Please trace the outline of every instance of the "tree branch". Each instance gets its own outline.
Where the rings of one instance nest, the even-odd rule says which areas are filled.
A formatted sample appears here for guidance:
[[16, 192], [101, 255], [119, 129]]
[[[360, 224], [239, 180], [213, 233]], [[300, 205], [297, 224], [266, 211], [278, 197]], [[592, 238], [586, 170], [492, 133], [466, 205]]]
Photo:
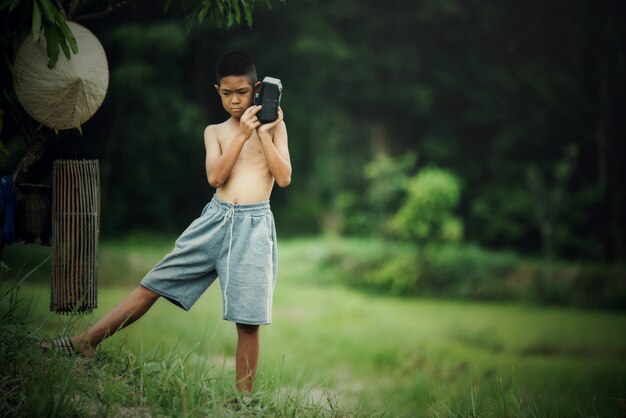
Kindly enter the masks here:
[[72, 0], [70, 3], [67, 18], [68, 20], [72, 20], [79, 6], [80, 6], [81, 0]]
[[101, 11], [76, 17], [74, 20], [76, 22], [82, 22], [87, 20], [91, 20], [105, 17], [128, 4], [131, 1], [127, 0], [120, 0], [116, 2], [109, 5], [108, 7]]
[[13, 188], [14, 190], [27, 179], [32, 170], [40, 160], [52, 143], [50, 136], [51, 132], [46, 129], [35, 130], [31, 128], [29, 121], [26, 120], [25, 115], [12, 101], [5, 90], [3, 88], [3, 95], [2, 106], [10, 116], [23, 139], [26, 145], [26, 150], [25, 154], [16, 167], [13, 174]]
[[27, 122], [24, 118], [21, 112], [9, 97], [9, 96], [5, 89], [3, 89], [3, 95], [5, 100], [8, 105], [6, 108], [7, 112], [11, 117], [17, 128], [20, 132], [22, 136], [27, 147], [31, 147], [35, 140], [35, 135], [29, 128]]
[[67, 16], [64, 8], [60, 1], [61, 0], [55, 0], [55, 3], [57, 8], [60, 12], [65, 20], [67, 20]]
[[27, 180], [32, 173], [34, 169], [41, 160], [53, 143], [50, 131], [42, 129], [34, 133], [35, 137], [32, 145], [28, 147], [25, 154], [14, 171], [13, 176], [13, 186], [14, 190]]

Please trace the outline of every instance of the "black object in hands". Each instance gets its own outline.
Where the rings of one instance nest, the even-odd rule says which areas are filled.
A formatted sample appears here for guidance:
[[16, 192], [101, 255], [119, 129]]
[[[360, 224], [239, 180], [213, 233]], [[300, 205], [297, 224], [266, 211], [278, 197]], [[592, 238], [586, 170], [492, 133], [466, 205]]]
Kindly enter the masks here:
[[262, 109], [256, 114], [259, 121], [263, 124], [275, 121], [278, 117], [278, 108], [280, 104], [282, 89], [282, 85], [280, 79], [269, 77], [265, 77], [261, 84], [260, 91], [254, 96], [254, 105], [261, 105]]

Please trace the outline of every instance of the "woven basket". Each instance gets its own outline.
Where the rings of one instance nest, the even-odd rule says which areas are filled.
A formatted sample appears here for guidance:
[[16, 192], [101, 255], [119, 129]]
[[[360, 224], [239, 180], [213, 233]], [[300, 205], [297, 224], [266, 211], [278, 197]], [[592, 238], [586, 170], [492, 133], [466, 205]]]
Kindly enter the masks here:
[[53, 162], [53, 203], [52, 208], [53, 230], [53, 270], [51, 300], [51, 311], [62, 313], [77, 312], [89, 312], [97, 307], [97, 288], [98, 246], [100, 207], [99, 165], [97, 160], [58, 160]]
[[43, 245], [50, 245], [51, 229], [51, 216], [52, 196], [51, 187], [46, 185], [23, 183], [16, 189], [15, 208], [15, 224], [16, 240], [28, 243], [39, 243]]

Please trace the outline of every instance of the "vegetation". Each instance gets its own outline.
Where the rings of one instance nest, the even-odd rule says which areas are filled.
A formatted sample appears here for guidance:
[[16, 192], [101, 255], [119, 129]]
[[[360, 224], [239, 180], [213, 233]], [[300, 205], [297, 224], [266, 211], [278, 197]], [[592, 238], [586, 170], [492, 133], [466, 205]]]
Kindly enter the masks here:
[[[378, 206], [372, 206], [373, 211], [387, 212], [386, 221], [375, 226], [383, 239], [371, 244], [361, 252], [355, 252], [354, 247], [336, 248], [328, 253], [328, 265], [338, 265], [344, 272], [344, 281], [352, 285], [398, 295], [413, 296], [417, 295], [480, 300], [523, 300], [546, 304], [570, 305], [608, 309], [626, 309], [626, 288], [624, 284], [626, 269], [623, 264], [608, 265], [590, 262], [556, 262], [552, 250], [545, 252], [543, 260], [534, 260], [521, 257], [514, 252], [487, 250], [475, 244], [462, 242], [463, 224], [454, 214], [461, 190], [459, 179], [447, 171], [433, 167], [427, 167], [410, 176], [403, 172], [407, 161], [405, 157], [397, 159], [383, 157], [370, 164], [365, 170], [376, 186], [378, 182], [372, 174], [385, 172], [391, 181], [391, 192], [378, 195]], [[559, 193], [544, 195], [545, 200], [558, 200]], [[400, 202], [394, 214], [389, 203], [393, 199]], [[551, 220], [540, 220], [541, 225], [553, 225]], [[541, 219], [556, 216], [542, 212]]]
[[462, 223], [452, 214], [458, 204], [460, 196], [460, 187], [458, 179], [444, 170], [433, 168], [425, 168], [407, 182], [406, 187], [406, 198], [396, 213], [392, 221], [397, 232], [416, 244], [420, 249], [428, 244], [435, 245], [444, 242], [459, 242], [462, 237]]
[[[365, 0], [274, 2], [272, 8], [251, 8], [266, 1], [213, 0], [149, 3], [85, 23], [105, 45], [111, 73], [108, 95], [99, 111], [81, 129], [53, 134], [21, 114], [12, 92], [10, 71], [15, 49], [24, 37], [57, 36], [62, 53], [72, 47], [57, 13], [34, 8], [85, 3], [82, 13], [96, 15], [105, 2], [0, 1], [3, 56], [0, 122], [0, 176], [16, 173], [15, 182], [49, 184], [52, 161], [57, 158], [99, 158], [101, 165], [102, 207], [99, 311], [84, 317], [59, 317], [48, 314], [49, 247], [5, 246], [0, 266], [3, 274], [0, 326], [0, 409], [14, 415], [38, 415], [417, 416], [620, 416], [625, 414], [626, 197], [623, 109], [625, 93], [625, 2], [535, 1], [514, 5], [494, 1], [388, 2]], [[233, 328], [218, 318], [219, 293], [213, 288], [188, 314], [161, 300], [141, 322], [101, 345], [98, 357], [89, 361], [42, 356], [36, 347], [38, 338], [81, 331], [115, 303], [172, 247], [176, 235], [196, 217], [213, 192], [205, 181], [203, 128], [227, 118], [213, 89], [215, 60], [226, 50], [251, 51], [260, 76], [280, 77], [294, 173], [291, 188], [272, 192], [272, 207], [280, 234], [280, 280], [275, 299], [275, 325], [263, 329], [263, 352], [256, 394], [244, 401], [233, 388]]]
[[[87, 25], [102, 40], [109, 59], [111, 76], [110, 91], [100, 111], [82, 127], [84, 136], [75, 131], [61, 132], [56, 148], [28, 181], [46, 183], [52, 158], [75, 156], [101, 159], [103, 190], [103, 234], [110, 236], [132, 229], [181, 230], [212, 194], [203, 174], [203, 127], [226, 118], [212, 87], [215, 59], [226, 50], [240, 48], [253, 53], [260, 77], [271, 75], [281, 78], [285, 87], [283, 99], [294, 169], [292, 188], [276, 191], [272, 200], [282, 235], [336, 231], [350, 235], [376, 235], [380, 217], [395, 213], [402, 201], [392, 190], [387, 203], [372, 201], [371, 196], [388, 197], [380, 186], [394, 181], [383, 172], [377, 184], [363, 169], [380, 158], [416, 155], [404, 172], [410, 176], [431, 165], [451, 172], [461, 181], [460, 200], [454, 214], [462, 223], [464, 240], [489, 248], [504, 248], [528, 255], [608, 263], [625, 259], [624, 167], [618, 158], [625, 154], [620, 110], [624, 95], [624, 27], [618, 19], [625, 13], [622, 2], [526, 2], [523, 7], [497, 2], [464, 1], [393, 3], [349, 0], [322, 6], [315, 0], [302, 0], [255, 8], [252, 28], [245, 25], [222, 29], [207, 20], [188, 31], [176, 1], [165, 16], [161, 5], [122, 9], [104, 21], [94, 20]], [[1, 138], [7, 153], [3, 172], [13, 172], [25, 150], [12, 121], [6, 116]]]
[[523, 258], [513, 252], [488, 250], [474, 245], [459, 245], [429, 246], [424, 250], [425, 254], [421, 259], [416, 255], [414, 247], [409, 244], [389, 241], [354, 244], [359, 241], [349, 240], [329, 248], [324, 254], [324, 264], [337, 269], [338, 278], [350, 286], [378, 293], [388, 293], [401, 296], [417, 296], [484, 301], [514, 300], [541, 305], [573, 306], [598, 309], [623, 310], [626, 306], [626, 292], [622, 284], [626, 267], [618, 265], [609, 267], [601, 263], [555, 261], [547, 276], [546, 262], [540, 259]]
[[[200, 340], [194, 339], [196, 350], [182, 350], [157, 344], [145, 350], [129, 349], [127, 340], [120, 336], [121, 340], [100, 350], [95, 358], [67, 357], [61, 352], [42, 352], [39, 347], [41, 335], [50, 329], [61, 335], [71, 335], [84, 323], [84, 319], [74, 314], [65, 317], [43, 314], [40, 288], [31, 286], [22, 288], [14, 283], [3, 281], [0, 286], [0, 368], [3, 372], [0, 382], [0, 403], [4, 416], [44, 416], [57, 417], [80, 416], [117, 416], [122, 417], [155, 416], [220, 416], [239, 417], [262, 416], [366, 416], [358, 411], [345, 412], [338, 408], [337, 399], [325, 391], [318, 388], [313, 394], [304, 384], [300, 387], [282, 387], [280, 371], [260, 377], [253, 396], [245, 396], [236, 391], [232, 375], [225, 371], [227, 359], [216, 365], [216, 356], [200, 358], [196, 349], [215, 342], [205, 333]], [[147, 332], [148, 339], [155, 335]], [[113, 293], [119, 297], [119, 290]]]
[[[232, 416], [423, 416], [428, 417], [619, 416], [623, 414], [626, 340], [621, 331], [626, 324], [625, 314], [521, 304], [398, 298], [359, 292], [339, 284], [344, 273], [338, 264], [328, 262], [328, 255], [338, 250], [356, 255], [380, 250], [376, 241], [321, 239], [282, 240], [279, 249], [281, 272], [275, 297], [274, 324], [263, 328], [260, 372], [251, 406], [243, 408], [244, 400], [239, 398], [231, 384], [234, 379], [233, 357], [236, 338], [232, 325], [219, 319], [220, 294], [211, 288], [187, 314], [162, 299], [141, 321], [102, 344], [95, 360], [67, 359], [43, 356], [35, 349], [38, 338], [66, 334], [86, 327], [130, 291], [149, 266], [171, 248], [172, 239], [131, 237], [102, 244], [100, 308], [92, 315], [81, 317], [54, 316], [46, 312], [49, 298], [48, 277], [44, 265], [25, 280], [19, 294], [19, 306], [8, 302], [5, 282], [2, 303], [2, 369], [11, 371], [3, 381], [3, 400], [15, 411], [73, 414], [194, 416], [212, 413]], [[44, 258], [29, 251], [40, 247], [12, 247], [7, 249], [15, 259], [31, 261], [19, 264], [26, 272]]]

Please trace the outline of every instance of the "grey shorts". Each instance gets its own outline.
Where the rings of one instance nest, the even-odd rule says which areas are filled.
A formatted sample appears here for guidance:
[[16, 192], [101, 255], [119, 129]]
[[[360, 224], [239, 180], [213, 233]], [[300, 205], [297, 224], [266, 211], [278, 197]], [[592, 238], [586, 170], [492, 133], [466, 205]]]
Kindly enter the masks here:
[[268, 202], [240, 205], [226, 202], [214, 196], [203, 210], [199, 218], [195, 219], [176, 241], [174, 249], [158, 263], [153, 268], [141, 281], [141, 285], [159, 294], [183, 309], [189, 310], [206, 289], [219, 277], [223, 303], [223, 318], [233, 322], [258, 325], [271, 323], [272, 297], [277, 275], [276, 236], [274, 219]]

